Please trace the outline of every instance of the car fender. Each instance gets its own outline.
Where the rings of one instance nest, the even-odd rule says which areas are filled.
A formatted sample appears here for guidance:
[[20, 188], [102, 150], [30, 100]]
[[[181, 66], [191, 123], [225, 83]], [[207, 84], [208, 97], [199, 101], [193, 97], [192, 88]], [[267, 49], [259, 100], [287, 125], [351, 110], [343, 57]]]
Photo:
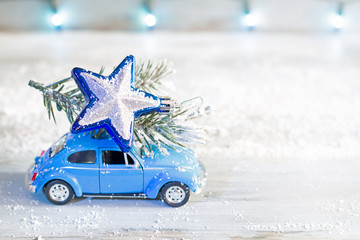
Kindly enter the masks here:
[[148, 198], [153, 199], [157, 197], [159, 192], [164, 185], [170, 182], [178, 182], [182, 183], [186, 185], [193, 191], [195, 191], [194, 183], [193, 183], [192, 179], [189, 174], [178, 176], [170, 176], [173, 175], [166, 172], [161, 172], [152, 178], [149, 183], [146, 187], [144, 192]]
[[41, 176], [42, 179], [40, 183], [38, 184], [37, 185], [36, 192], [37, 192], [41, 189], [48, 183], [55, 180], [61, 180], [66, 182], [73, 188], [74, 192], [77, 197], [81, 197], [83, 193], [77, 180], [74, 176], [67, 174], [63, 174], [59, 172], [54, 173], [54, 172], [50, 173], [46, 173], [42, 175]]

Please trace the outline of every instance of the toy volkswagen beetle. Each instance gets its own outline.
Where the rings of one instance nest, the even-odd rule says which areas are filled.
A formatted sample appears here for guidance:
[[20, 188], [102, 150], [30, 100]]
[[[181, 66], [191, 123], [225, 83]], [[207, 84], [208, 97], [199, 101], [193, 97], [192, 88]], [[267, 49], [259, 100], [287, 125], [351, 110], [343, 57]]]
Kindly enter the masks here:
[[127, 153], [122, 152], [118, 145], [111, 138], [97, 139], [93, 138], [89, 132], [83, 133], [67, 133], [45, 152], [35, 158], [35, 162], [28, 170], [25, 181], [29, 191], [36, 193], [43, 190], [48, 200], [55, 204], [61, 205], [67, 203], [75, 197], [93, 197], [100, 196], [156, 199], [160, 197], [163, 202], [173, 207], [180, 207], [188, 202], [190, 194], [190, 190], [196, 193], [200, 192], [206, 181], [206, 173], [204, 167], [194, 156], [191, 150], [182, 150], [181, 152], [170, 150], [168, 157], [156, 152], [153, 158], [141, 158], [133, 149]]

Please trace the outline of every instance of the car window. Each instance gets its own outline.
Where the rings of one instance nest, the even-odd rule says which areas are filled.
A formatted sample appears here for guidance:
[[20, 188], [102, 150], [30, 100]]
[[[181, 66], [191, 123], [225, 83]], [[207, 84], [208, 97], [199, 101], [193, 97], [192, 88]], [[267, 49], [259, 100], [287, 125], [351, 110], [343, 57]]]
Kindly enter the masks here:
[[72, 163], [86, 163], [91, 164], [96, 162], [96, 152], [93, 150], [87, 150], [89, 151], [84, 151], [76, 152], [72, 154], [68, 157], [68, 161]]
[[63, 149], [64, 149], [66, 141], [66, 135], [65, 135], [61, 138], [50, 147], [49, 154], [51, 158], [53, 157]]
[[117, 151], [104, 151], [102, 152], [103, 164], [124, 164], [125, 166], [125, 161], [123, 152]]
[[128, 154], [127, 155], [128, 165], [134, 165], [135, 163], [132, 157]]

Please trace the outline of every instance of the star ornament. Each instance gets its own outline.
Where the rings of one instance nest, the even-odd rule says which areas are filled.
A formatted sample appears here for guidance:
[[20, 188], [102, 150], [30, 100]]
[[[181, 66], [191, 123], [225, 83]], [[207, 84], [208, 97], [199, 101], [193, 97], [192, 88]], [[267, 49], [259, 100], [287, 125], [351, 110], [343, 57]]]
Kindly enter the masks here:
[[79, 88], [85, 96], [88, 103], [76, 119], [72, 127], [72, 131], [76, 132], [92, 130], [104, 127], [124, 152], [130, 151], [132, 142], [134, 123], [134, 118], [143, 114], [160, 110], [160, 98], [135, 88], [134, 84], [135, 72], [135, 60], [133, 56], [127, 56], [120, 64], [108, 77], [103, 76], [96, 73], [79, 68], [72, 69], [72, 76], [75, 80]]

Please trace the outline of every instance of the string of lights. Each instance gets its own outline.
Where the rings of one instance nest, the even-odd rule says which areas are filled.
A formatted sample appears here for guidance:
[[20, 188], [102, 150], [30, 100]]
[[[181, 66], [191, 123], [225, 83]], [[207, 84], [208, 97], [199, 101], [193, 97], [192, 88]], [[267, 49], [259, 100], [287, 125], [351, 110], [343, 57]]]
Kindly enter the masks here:
[[153, 13], [153, 5], [152, 0], [145, 0], [143, 1], [144, 11], [144, 15], [142, 19], [143, 23], [145, 24], [148, 29], [153, 29], [155, 26], [157, 22], [157, 18], [156, 17]]
[[331, 15], [331, 20], [330, 20], [334, 28], [334, 30], [339, 30], [343, 28], [345, 23], [345, 18], [344, 20], [343, 12], [344, 4], [340, 2], [337, 6], [337, 11]]
[[[335, 2], [331, 4], [337, 5], [334, 7], [334, 11], [331, 15], [330, 13], [329, 22], [333, 28], [334, 31], [338, 31], [342, 29], [345, 25], [346, 21], [344, 14], [343, 15], [344, 10], [345, 2]], [[242, 22], [245, 27], [249, 30], [253, 30], [258, 24], [259, 20], [258, 16], [251, 11], [249, 3], [249, 0], [243, 0], [243, 11]], [[347, 3], [356, 2], [356, 0], [351, 0], [353, 1], [347, 1]]]
[[[250, 0], [238, 0], [242, 2], [241, 9], [239, 12], [239, 18], [238, 25], [250, 31], [254, 30], [261, 27], [260, 19], [266, 21], [263, 16], [259, 16], [259, 13], [253, 11], [251, 4], [253, 2]], [[339, 2], [335, 1], [326, 1], [333, 6], [333, 12], [329, 13], [329, 17], [328, 22], [332, 27], [334, 31], [339, 31], [346, 26], [346, 16], [344, 13], [345, 6], [351, 3], [356, 2], [356, 0], [340, 0]], [[154, 4], [153, 0], [143, 0], [141, 4], [141, 9], [139, 9], [139, 20], [147, 30], [152, 30], [156, 28], [160, 21], [156, 15], [154, 11]], [[48, 3], [49, 9], [49, 15], [50, 15], [48, 20], [55, 30], [62, 30], [67, 27], [66, 24], [66, 15], [63, 11], [59, 11], [59, 7], [58, 4], [61, 4], [61, 1], [49, 0], [41, 0]], [[6, 1], [8, 0], [1, 0]]]

